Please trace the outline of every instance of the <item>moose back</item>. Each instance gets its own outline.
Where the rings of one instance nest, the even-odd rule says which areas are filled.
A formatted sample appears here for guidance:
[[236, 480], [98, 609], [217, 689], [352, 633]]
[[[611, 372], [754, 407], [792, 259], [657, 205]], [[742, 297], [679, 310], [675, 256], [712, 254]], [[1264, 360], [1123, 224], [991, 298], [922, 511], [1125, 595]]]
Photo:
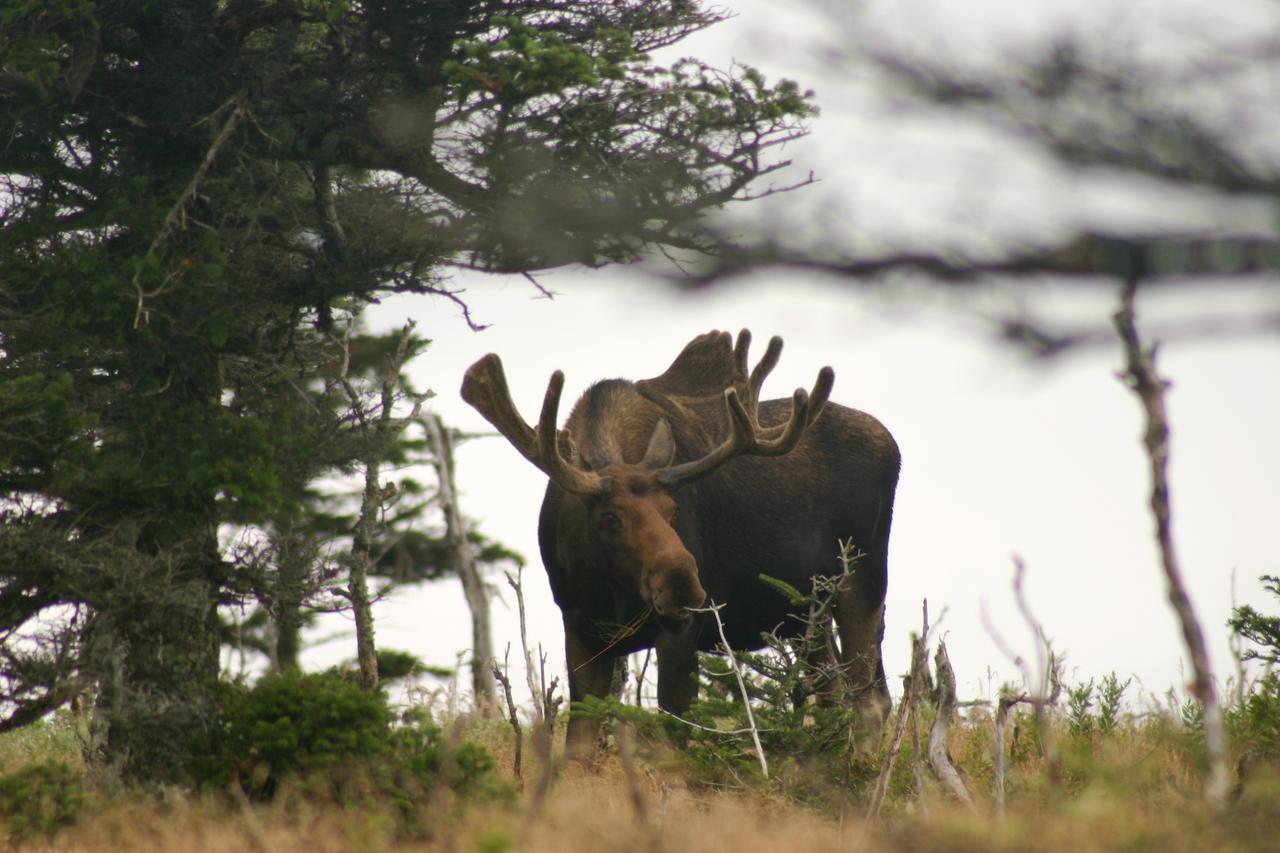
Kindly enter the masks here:
[[[887, 429], [870, 415], [828, 401], [835, 375], [829, 366], [820, 370], [811, 394], [799, 388], [789, 400], [759, 401], [761, 386], [781, 356], [782, 340], [774, 336], [759, 363], [748, 372], [749, 331], [742, 330], [735, 345], [727, 332], [712, 332], [693, 339], [661, 376], [643, 381], [605, 380], [592, 385], [575, 404], [563, 429], [556, 427], [564, 374], [553, 373], [536, 427], [526, 423], [513, 404], [499, 356], [489, 354], [467, 369], [461, 393], [524, 457], [550, 477], [538, 523], [540, 550], [564, 624], [571, 701], [609, 694], [616, 659], [643, 647], [656, 649], [659, 706], [681, 714], [696, 696], [696, 653], [716, 648], [720, 636], [706, 614], [689, 612], [709, 601], [720, 605], [727, 638], [734, 648], [759, 648], [762, 633], [797, 626], [786, 599], [759, 579], [762, 573], [807, 591], [814, 576], [836, 574], [839, 540], [849, 540], [865, 554], [836, 594], [835, 614], [842, 685], [860, 710], [860, 730], [877, 735], [890, 706], [881, 656], [889, 531], [900, 462], [898, 447]], [[596, 722], [571, 715], [567, 738], [568, 754], [584, 758], [594, 749]]]

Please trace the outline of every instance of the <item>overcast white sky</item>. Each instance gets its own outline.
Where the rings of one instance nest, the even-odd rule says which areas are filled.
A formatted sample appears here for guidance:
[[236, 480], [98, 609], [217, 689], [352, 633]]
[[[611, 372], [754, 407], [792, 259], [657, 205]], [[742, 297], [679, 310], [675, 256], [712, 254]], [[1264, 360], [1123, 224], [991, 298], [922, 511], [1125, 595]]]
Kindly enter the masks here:
[[[567, 378], [562, 416], [586, 385], [605, 377], [645, 378], [661, 372], [689, 338], [711, 329], [752, 329], [758, 355], [769, 335], [781, 334], [787, 345], [765, 392], [778, 398], [811, 383], [820, 365], [836, 368], [834, 400], [875, 414], [895, 433], [904, 457], [891, 545], [885, 662], [893, 688], [908, 664], [910, 631], [918, 628], [922, 598], [942, 621], [963, 698], [990, 698], [999, 684], [1019, 677], [985, 629], [982, 610], [1012, 648], [1034, 661], [1034, 643], [1012, 600], [1012, 553], [1026, 560], [1028, 599], [1076, 682], [1115, 671], [1156, 695], [1185, 681], [1181, 638], [1165, 597], [1147, 509], [1148, 481], [1139, 404], [1114, 376], [1121, 363], [1118, 346], [1099, 347], [1044, 366], [994, 344], [981, 316], [1000, 299], [946, 300], [916, 288], [872, 292], [791, 272], [766, 272], [707, 293], [681, 294], [641, 270], [565, 271], [543, 281], [561, 295], [549, 302], [519, 278], [462, 279], [473, 315], [491, 328], [473, 334], [446, 301], [392, 300], [370, 314], [376, 328], [392, 327], [412, 316], [434, 344], [411, 368], [418, 384], [438, 393], [430, 406], [463, 431], [489, 428], [458, 396], [462, 372], [486, 351], [502, 355], [517, 404], [534, 421], [550, 372], [563, 368]], [[972, 124], [917, 117], [887, 103], [812, 41], [816, 33], [839, 43], [839, 27], [779, 15], [777, 3], [732, 2], [740, 16], [682, 49], [718, 61], [730, 56], [816, 89], [824, 113], [809, 139], [787, 151], [799, 176], [813, 169], [824, 182], [784, 197], [770, 213], [801, 236], [842, 236], [856, 244], [981, 240], [1057, 233], [1091, 216], [1221, 226], [1221, 209], [1061, 174], [1033, 150]], [[1280, 574], [1272, 533], [1279, 518], [1280, 347], [1274, 337], [1224, 342], [1173, 342], [1163, 348], [1160, 370], [1175, 383], [1167, 401], [1173, 429], [1171, 472], [1175, 534], [1190, 592], [1206, 630], [1219, 679], [1233, 672], [1226, 641], [1234, 575], [1237, 600], [1273, 609], [1256, 580], [1261, 573]], [[526, 554], [532, 639], [549, 649], [555, 673], [563, 671], [562, 630], [537, 554], [535, 525], [545, 479], [499, 437], [468, 442], [457, 455], [464, 508], [487, 534]], [[990, 53], [986, 39], [1024, 38], [1071, 16], [1049, 4], [1032, 14], [1023, 3], [963, 4], [945, 18], [947, 3], [916, 1], [865, 6], [889, 28], [914, 20], [913, 38]], [[434, 664], [452, 665], [469, 638], [468, 613], [456, 583], [441, 583], [398, 594], [378, 605], [378, 644], [413, 651]], [[1139, 317], [1195, 314], [1277, 301], [1267, 291], [1222, 288], [1143, 295]], [[1115, 306], [1113, 289], [1038, 292], [1029, 305], [1104, 324]], [[501, 583], [506, 603], [494, 603], [497, 652], [517, 636], [512, 598]], [[316, 666], [352, 656], [353, 641], [343, 637], [310, 652]], [[1134, 16], [1099, 8], [1076, 27]], [[1218, 21], [1248, 21], [1258, 5], [1241, 0], [1238, 20], [1217, 9]]]

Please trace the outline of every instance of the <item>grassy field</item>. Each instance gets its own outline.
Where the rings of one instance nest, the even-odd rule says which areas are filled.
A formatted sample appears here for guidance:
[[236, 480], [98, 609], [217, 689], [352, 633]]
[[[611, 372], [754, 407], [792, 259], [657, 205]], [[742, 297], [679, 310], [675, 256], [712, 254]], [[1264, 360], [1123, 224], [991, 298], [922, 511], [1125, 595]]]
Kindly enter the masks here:
[[[1195, 721], [1163, 709], [1102, 721], [1082, 705], [1055, 713], [1043, 738], [1029, 710], [1014, 713], [1007, 731], [1007, 815], [998, 820], [993, 795], [993, 723], [989, 709], [970, 709], [950, 727], [949, 751], [975, 801], [972, 810], [943, 791], [907, 741], [894, 767], [883, 812], [873, 823], [862, 816], [883, 757], [834, 748], [812, 755], [774, 750], [769, 780], [752, 771], [755, 756], [748, 743], [724, 741], [723, 749], [674, 749], [642, 734], [624, 760], [615, 743], [595, 767], [561, 766], [543, 797], [536, 792], [542, 773], [526, 740], [524, 788], [512, 777], [512, 729], [497, 721], [443, 720], [451, 749], [468, 740], [491, 752], [498, 785], [463, 793], [443, 785], [386, 788], [354, 764], [282, 779], [270, 797], [249, 798], [219, 787], [199, 794], [173, 789], [141, 793], [91, 779], [79, 758], [83, 721], [66, 714], [0, 738], [5, 837], [24, 848], [64, 850], [303, 851], [414, 849], [452, 851], [650, 851], [1011, 850], [1280, 850], [1280, 765], [1267, 745], [1274, 732], [1249, 730], [1259, 722], [1241, 710], [1232, 712], [1237, 786], [1225, 812], [1215, 816], [1203, 805]], [[64, 770], [32, 778], [31, 769], [52, 766]], [[928, 712], [922, 712], [921, 729], [927, 734]]]

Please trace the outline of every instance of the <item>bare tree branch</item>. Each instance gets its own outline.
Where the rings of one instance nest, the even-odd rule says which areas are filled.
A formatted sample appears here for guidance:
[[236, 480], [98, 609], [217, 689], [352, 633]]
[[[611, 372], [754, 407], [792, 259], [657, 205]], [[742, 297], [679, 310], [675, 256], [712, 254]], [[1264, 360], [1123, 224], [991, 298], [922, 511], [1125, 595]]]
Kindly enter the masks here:
[[1151, 481], [1150, 509], [1155, 523], [1155, 536], [1167, 585], [1167, 597], [1177, 616], [1193, 671], [1192, 692], [1202, 709], [1208, 767], [1204, 793], [1210, 807], [1220, 811], [1225, 805], [1230, 785], [1225, 731], [1204, 636], [1185, 587], [1173, 540], [1167, 469], [1169, 452], [1169, 429], [1163, 396], [1169, 383], [1158, 375], [1155, 364], [1157, 345], [1143, 346], [1136, 326], [1135, 303], [1139, 278], [1134, 276], [1125, 280], [1121, 297], [1121, 305], [1114, 318], [1117, 331], [1124, 348], [1126, 366], [1120, 377], [1138, 398], [1144, 410], [1146, 422], [1143, 441], [1149, 462]]
[[759, 736], [752, 709], [749, 695], [741, 673], [741, 668], [726, 637], [719, 611], [724, 605], [711, 604], [704, 608], [688, 608], [692, 612], [711, 612], [717, 625], [721, 641], [722, 649], [728, 658], [738, 683], [743, 702], [744, 708], [756, 753], [764, 778], [769, 779], [768, 763]]

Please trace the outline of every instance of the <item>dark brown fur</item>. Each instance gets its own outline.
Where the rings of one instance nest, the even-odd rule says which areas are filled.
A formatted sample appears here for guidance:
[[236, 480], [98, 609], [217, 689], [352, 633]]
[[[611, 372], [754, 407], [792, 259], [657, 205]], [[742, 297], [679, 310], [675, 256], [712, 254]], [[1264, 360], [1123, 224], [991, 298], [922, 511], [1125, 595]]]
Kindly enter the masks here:
[[[728, 638], [736, 648], [759, 648], [761, 633], [796, 625], [785, 599], [758, 579], [764, 573], [806, 591], [815, 575], [837, 573], [838, 540], [851, 539], [864, 553], [852, 582], [838, 597], [836, 614], [844, 672], [862, 711], [866, 731], [878, 732], [890, 703], [880, 654], [889, 532], [900, 459], [895, 441], [878, 420], [858, 411], [829, 402], [789, 454], [775, 457], [741, 456], [673, 493], [656, 479], [663, 466], [700, 458], [729, 431], [721, 391], [736, 381], [742, 395], [750, 393], [728, 355], [728, 335], [713, 333], [694, 340], [662, 377], [638, 384], [616, 379], [595, 384], [575, 405], [558, 441], [562, 454], [578, 466], [602, 474], [607, 486], [600, 494], [575, 494], [549, 483], [538, 524], [541, 553], [565, 626], [571, 700], [608, 695], [616, 658], [643, 647], [658, 650], [658, 704], [675, 714], [685, 710], [696, 694], [696, 651], [714, 649], [719, 637], [704, 615], [684, 612], [708, 598], [721, 605]], [[571, 716], [567, 748], [575, 757], [591, 754], [596, 733], [593, 721]], [[759, 404], [759, 423], [765, 427], [786, 421], [792, 402], [776, 399]]]

